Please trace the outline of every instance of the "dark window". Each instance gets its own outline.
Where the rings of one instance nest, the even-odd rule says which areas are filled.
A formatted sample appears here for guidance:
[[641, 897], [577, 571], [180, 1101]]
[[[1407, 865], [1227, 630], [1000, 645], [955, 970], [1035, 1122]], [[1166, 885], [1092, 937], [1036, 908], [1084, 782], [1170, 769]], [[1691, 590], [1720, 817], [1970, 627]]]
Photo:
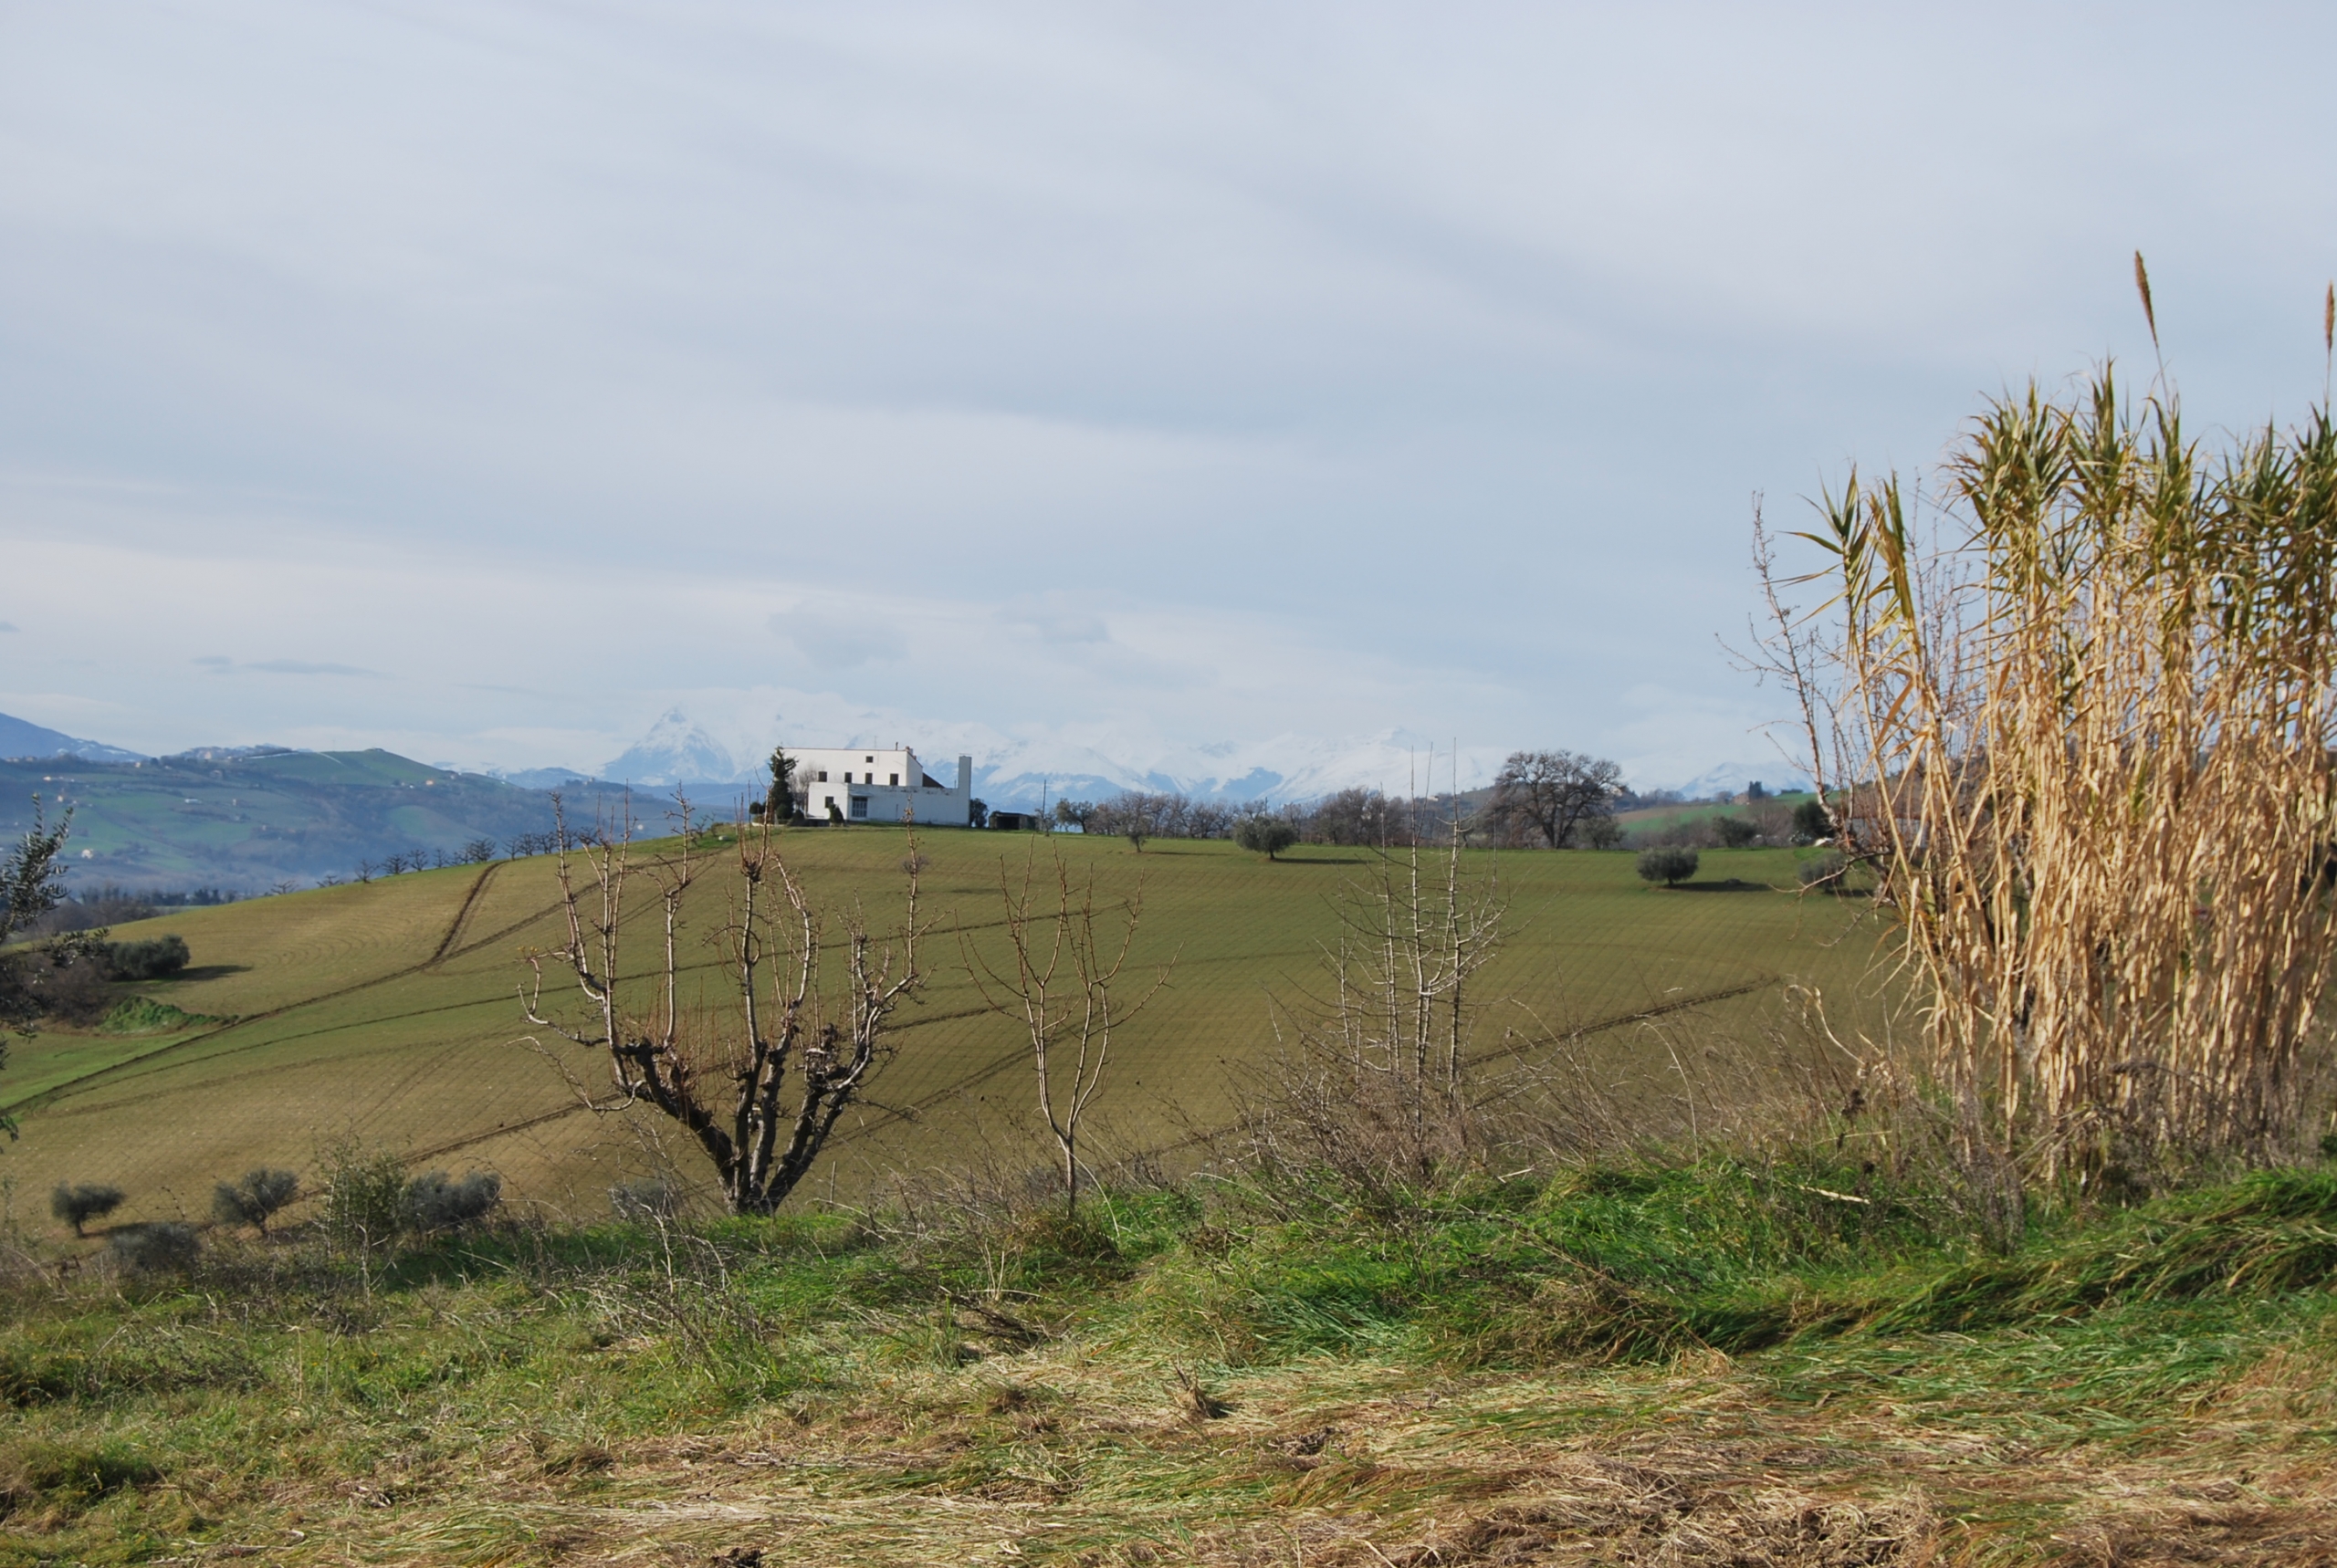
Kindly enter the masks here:
[[843, 781], [848, 784], [852, 781], [852, 775], [849, 770], [845, 770], [843, 775]]
[[891, 786], [897, 787], [899, 783], [900, 778], [899, 773], [893, 773], [889, 775], [889, 782]]
[[828, 771], [823, 769], [818, 771], [816, 778], [816, 781], [821, 782], [827, 782], [829, 778]]
[[865, 819], [868, 814], [869, 798], [865, 796], [853, 796], [850, 804], [850, 815], [854, 818]]

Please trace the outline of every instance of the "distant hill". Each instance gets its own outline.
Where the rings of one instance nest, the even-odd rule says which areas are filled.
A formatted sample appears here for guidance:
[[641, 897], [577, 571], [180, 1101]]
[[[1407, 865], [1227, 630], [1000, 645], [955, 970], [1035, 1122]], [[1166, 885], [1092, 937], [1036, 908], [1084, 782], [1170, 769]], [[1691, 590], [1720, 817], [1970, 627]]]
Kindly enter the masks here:
[[[380, 862], [391, 855], [455, 856], [471, 841], [491, 838], [503, 853], [515, 837], [549, 831], [554, 820], [550, 794], [488, 778], [430, 767], [385, 751], [319, 752], [243, 747], [131, 760], [0, 760], [0, 834], [12, 840], [31, 824], [31, 797], [39, 795], [51, 812], [68, 805], [75, 814], [68, 854], [74, 886], [116, 883], [138, 889], [177, 889], [208, 885], [245, 892], [351, 875], [360, 861]], [[571, 821], [590, 823], [600, 797], [589, 787], [571, 794]], [[662, 816], [663, 801], [643, 800], [635, 811], [653, 820]]]
[[91, 740], [79, 738], [0, 713], [0, 758], [52, 758], [64, 756], [78, 756], [93, 760], [128, 762], [142, 760], [141, 754]]

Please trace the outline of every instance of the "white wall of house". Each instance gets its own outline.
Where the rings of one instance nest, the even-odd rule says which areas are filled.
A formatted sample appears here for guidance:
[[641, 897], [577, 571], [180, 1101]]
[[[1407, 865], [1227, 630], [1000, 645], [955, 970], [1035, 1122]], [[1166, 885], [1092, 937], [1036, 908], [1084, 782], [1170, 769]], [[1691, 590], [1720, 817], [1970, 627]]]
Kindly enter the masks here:
[[813, 820], [826, 820], [831, 801], [846, 821], [916, 822], [934, 825], [966, 826], [969, 821], [973, 764], [969, 755], [958, 758], [954, 784], [932, 779], [912, 748], [791, 748], [799, 808]]

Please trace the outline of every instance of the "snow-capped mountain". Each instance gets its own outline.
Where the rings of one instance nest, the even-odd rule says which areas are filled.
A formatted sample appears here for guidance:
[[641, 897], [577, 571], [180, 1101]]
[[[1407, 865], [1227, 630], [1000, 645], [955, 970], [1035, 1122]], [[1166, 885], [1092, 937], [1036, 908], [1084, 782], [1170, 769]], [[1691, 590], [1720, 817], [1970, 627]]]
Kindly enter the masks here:
[[1766, 762], [1732, 762], [1720, 765], [1672, 788], [1684, 799], [1692, 800], [1733, 796], [1743, 792], [1751, 782], [1760, 782], [1770, 793], [1808, 789], [1811, 786], [1808, 771], [1774, 757]]
[[145, 755], [89, 739], [79, 738], [0, 713], [0, 758], [36, 759], [71, 756], [93, 761], [127, 762], [145, 760]]
[[693, 722], [681, 707], [669, 709], [637, 743], [602, 766], [598, 776], [612, 782], [653, 786], [732, 782], [741, 778], [741, 770], [729, 750]]
[[[1086, 745], [1011, 739], [976, 755], [978, 791], [993, 805], [1017, 807], [1046, 798], [1100, 798], [1129, 790], [1183, 793], [1196, 799], [1232, 804], [1262, 800], [1278, 802], [1313, 799], [1349, 787], [1374, 788], [1396, 794], [1447, 790], [1454, 786], [1454, 758], [1451, 745], [1393, 728], [1371, 737], [1327, 738], [1286, 734], [1256, 741], [1179, 747], [1105, 740]], [[1466, 790], [1489, 783], [1505, 752], [1474, 747], [1460, 753], [1458, 786]]]
[[[1229, 803], [1306, 800], [1356, 785], [1399, 793], [1451, 790], [1456, 778], [1452, 743], [1399, 730], [1334, 739], [1289, 734], [1259, 740], [1185, 746], [1127, 733], [1070, 731], [1043, 737], [1005, 734], [980, 724], [917, 725], [887, 716], [882, 728], [779, 723], [770, 737], [734, 735], [735, 752], [678, 706], [666, 712], [641, 739], [598, 771], [603, 780], [654, 786], [757, 785], [769, 746], [911, 745], [936, 777], [945, 776], [959, 754], [974, 758], [977, 794], [994, 808], [1028, 808], [1053, 799], [1105, 799], [1127, 791], [1181, 792], [1197, 799]], [[1462, 790], [1488, 785], [1506, 752], [1479, 747], [1461, 752], [1456, 779]], [[514, 782], [533, 782], [533, 772], [499, 774]]]
[[[974, 758], [976, 794], [995, 809], [1028, 809], [1060, 799], [1106, 799], [1127, 791], [1181, 792], [1194, 799], [1224, 803], [1305, 801], [1351, 787], [1377, 789], [1394, 795], [1480, 789], [1493, 783], [1510, 747], [1456, 746], [1451, 741], [1394, 727], [1367, 736], [1326, 737], [1291, 733], [1261, 739], [1189, 745], [1103, 727], [1069, 727], [1048, 736], [1011, 735], [976, 722], [923, 723], [902, 716], [868, 711], [821, 720], [779, 718], [727, 728], [728, 747], [678, 706], [667, 711], [639, 741], [598, 770], [602, 779], [653, 787], [760, 786], [763, 758], [774, 743], [796, 747], [911, 746], [935, 777], [948, 777], [959, 754]], [[1729, 761], [1675, 786], [1691, 800], [1734, 794], [1757, 779], [1772, 791], [1808, 789], [1807, 772], [1774, 757], [1766, 762]], [[501, 774], [514, 783], [534, 783], [533, 772]]]
[[487, 775], [520, 788], [537, 789], [552, 789], [586, 781], [592, 777], [589, 770], [563, 768], [542, 768], [511, 770], [491, 768], [486, 770]]

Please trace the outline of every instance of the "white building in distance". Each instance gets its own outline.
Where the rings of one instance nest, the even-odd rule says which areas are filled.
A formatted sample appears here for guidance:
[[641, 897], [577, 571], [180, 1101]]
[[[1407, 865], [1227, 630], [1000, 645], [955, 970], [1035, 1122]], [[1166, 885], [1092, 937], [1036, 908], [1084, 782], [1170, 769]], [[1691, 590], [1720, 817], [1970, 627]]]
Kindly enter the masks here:
[[787, 748], [794, 763], [793, 783], [798, 810], [813, 820], [900, 822], [963, 827], [969, 824], [973, 768], [970, 755], [958, 758], [955, 786], [946, 786], [926, 773], [913, 748]]

